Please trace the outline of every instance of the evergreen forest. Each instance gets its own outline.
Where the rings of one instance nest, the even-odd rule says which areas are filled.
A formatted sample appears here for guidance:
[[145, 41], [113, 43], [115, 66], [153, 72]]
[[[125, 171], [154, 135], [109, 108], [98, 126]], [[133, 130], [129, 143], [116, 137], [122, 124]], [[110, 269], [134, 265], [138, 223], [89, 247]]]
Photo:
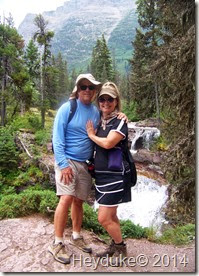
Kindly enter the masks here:
[[[130, 122], [154, 118], [158, 120], [161, 135], [156, 144], [156, 150], [160, 151], [163, 158], [161, 166], [167, 180], [170, 184], [169, 204], [167, 208], [166, 215], [172, 226], [182, 226], [195, 223], [195, 197], [195, 160], [196, 156], [195, 145], [195, 17], [195, 0], [175, 0], [171, 1], [161, 0], [137, 0], [137, 6], [138, 26], [131, 45], [132, 53], [131, 59], [126, 62], [124, 73], [118, 70], [116, 61], [103, 35], [97, 40], [92, 52], [91, 61], [86, 71], [93, 74], [98, 81], [114, 81], [119, 87], [122, 97], [123, 111], [128, 117]], [[76, 77], [82, 72], [81, 68], [69, 71], [67, 61], [63, 57], [61, 52], [56, 56], [51, 53], [51, 43], [54, 33], [48, 29], [48, 23], [39, 13], [34, 20], [37, 31], [25, 47], [23, 37], [18, 34], [11, 15], [0, 22], [0, 132], [0, 219], [21, 216], [37, 212], [46, 213], [46, 206], [56, 207], [57, 200], [53, 188], [49, 183], [48, 168], [43, 169], [40, 161], [42, 156], [48, 155], [47, 146], [51, 139], [53, 121], [56, 111], [68, 98], [73, 88]], [[32, 152], [27, 150], [21, 138], [21, 134], [31, 137], [28, 142]]]

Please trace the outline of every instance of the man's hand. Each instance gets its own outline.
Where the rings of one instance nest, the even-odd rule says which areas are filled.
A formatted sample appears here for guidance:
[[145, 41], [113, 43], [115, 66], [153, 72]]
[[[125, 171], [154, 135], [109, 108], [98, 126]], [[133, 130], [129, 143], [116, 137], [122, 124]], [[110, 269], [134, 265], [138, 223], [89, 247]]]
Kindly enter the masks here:
[[128, 123], [128, 118], [124, 113], [120, 112], [117, 113], [117, 118], [120, 119], [124, 119], [125, 122]]
[[68, 185], [70, 181], [72, 181], [73, 176], [73, 172], [71, 167], [67, 167], [61, 170], [61, 172], [60, 181], [67, 185]]

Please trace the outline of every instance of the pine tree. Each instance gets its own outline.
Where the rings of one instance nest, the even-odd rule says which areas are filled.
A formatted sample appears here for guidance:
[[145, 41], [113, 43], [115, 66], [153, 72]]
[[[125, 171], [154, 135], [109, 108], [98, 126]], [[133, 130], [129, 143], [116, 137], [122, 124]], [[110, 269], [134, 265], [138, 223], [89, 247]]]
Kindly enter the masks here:
[[38, 29], [35, 33], [34, 35], [34, 39], [37, 40], [38, 44], [42, 47], [41, 52], [42, 50], [41, 57], [41, 78], [40, 76], [41, 85], [40, 89], [41, 95], [41, 122], [43, 129], [45, 126], [45, 113], [48, 106], [47, 95], [47, 90], [46, 86], [47, 80], [47, 67], [49, 64], [50, 59], [51, 55], [50, 49], [51, 45], [50, 44], [51, 40], [54, 35], [53, 31], [48, 31], [47, 28], [48, 23], [41, 14], [40, 14], [35, 17], [34, 22]]
[[59, 72], [58, 79], [58, 87], [57, 98], [58, 104], [65, 102], [67, 98], [68, 98], [71, 91], [69, 91], [69, 83], [68, 76], [67, 63], [63, 58], [60, 52], [56, 60], [56, 66]]
[[158, 8], [161, 13], [162, 46], [156, 49], [158, 58], [154, 63], [152, 72], [152, 76], [157, 75], [159, 90], [162, 116], [164, 124], [162, 124], [162, 135], [169, 145], [169, 149], [167, 152], [163, 165], [163, 169], [168, 180], [172, 184], [170, 190], [172, 200], [168, 203], [167, 215], [171, 220], [178, 223], [195, 222], [195, 156], [196, 152], [195, 145], [195, 91], [196, 93], [195, 81], [195, 1], [182, 1], [178, 0], [169, 2], [165, 6], [165, 0], [160, 0], [158, 3]]
[[33, 39], [31, 39], [28, 44], [26, 50], [25, 49], [24, 60], [26, 65], [31, 79], [36, 87], [38, 87], [38, 80], [40, 73], [40, 58], [38, 48], [34, 42]]
[[[25, 84], [27, 80], [27, 73], [24, 68], [22, 58], [24, 43], [22, 37], [18, 34], [16, 29], [9, 25], [4, 24], [0, 24], [0, 51], [1, 55], [0, 62], [0, 76], [1, 80], [0, 84], [1, 114], [1, 126], [5, 126], [7, 119], [7, 105], [11, 102], [17, 100], [18, 96]], [[18, 105], [18, 101], [16, 104]]]
[[91, 72], [95, 77], [97, 79], [103, 82], [108, 80], [110, 81], [114, 81], [115, 75], [114, 73], [112, 60], [110, 51], [109, 51], [104, 35], [102, 35], [102, 38], [97, 40], [96, 44], [93, 49], [92, 54], [91, 62], [90, 69], [91, 67]]
[[159, 14], [157, 7], [157, 1], [149, 0], [138, 0], [137, 5], [138, 21], [141, 27], [136, 29], [136, 35], [135, 39], [133, 43], [134, 51], [133, 57], [131, 61], [132, 67], [131, 79], [132, 85], [132, 93], [133, 97], [138, 104], [138, 108], [137, 111], [142, 119], [144, 118], [152, 116], [157, 113], [158, 107], [159, 107], [156, 93], [155, 84], [154, 80], [151, 77], [151, 65], [156, 57], [154, 52], [154, 48], [157, 47], [160, 42]]
[[48, 83], [47, 85], [48, 97], [50, 108], [55, 109], [57, 109], [60, 105], [66, 101], [69, 96], [70, 91], [69, 90], [69, 83], [68, 76], [67, 63], [63, 58], [60, 52], [57, 57], [53, 56], [52, 57], [52, 64], [48, 68], [47, 74], [48, 78], [47, 79]]

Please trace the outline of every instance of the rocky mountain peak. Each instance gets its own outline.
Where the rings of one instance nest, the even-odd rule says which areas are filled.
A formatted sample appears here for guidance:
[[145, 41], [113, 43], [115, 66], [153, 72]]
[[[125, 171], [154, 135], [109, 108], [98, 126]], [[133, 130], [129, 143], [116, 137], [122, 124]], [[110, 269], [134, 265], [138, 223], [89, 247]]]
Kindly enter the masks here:
[[[55, 54], [61, 52], [68, 62], [69, 66], [74, 67], [78, 66], [78, 64], [87, 63], [91, 55], [92, 50], [98, 38], [100, 38], [103, 33], [107, 41], [108, 41], [119, 27], [123, 37], [125, 33], [126, 39], [120, 41], [120, 45], [114, 45], [114, 40], [112, 40], [111, 48], [117, 51], [118, 46], [121, 53], [121, 48], [125, 51], [131, 49], [132, 53], [132, 47], [131, 42], [134, 36], [135, 30], [135, 22], [137, 22], [135, 12], [135, 1], [129, 0], [71, 0], [65, 2], [63, 6], [58, 7], [55, 11], [47, 11], [42, 14], [48, 22], [48, 29], [54, 31], [55, 35], [52, 42], [52, 52]], [[18, 28], [19, 33], [24, 37], [26, 44], [31, 39], [37, 27], [34, 24], [34, 19], [37, 14], [27, 14], [25, 18]], [[120, 36], [120, 34], [116, 34], [116, 38]], [[129, 22], [129, 18], [131, 18], [131, 22]], [[121, 28], [120, 24], [124, 26]]]

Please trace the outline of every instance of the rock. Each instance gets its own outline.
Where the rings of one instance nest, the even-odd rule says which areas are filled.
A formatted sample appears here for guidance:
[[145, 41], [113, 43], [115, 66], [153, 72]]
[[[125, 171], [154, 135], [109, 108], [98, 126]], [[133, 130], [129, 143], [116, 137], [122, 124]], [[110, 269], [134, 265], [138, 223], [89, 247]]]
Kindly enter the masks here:
[[160, 123], [159, 119], [155, 118], [148, 118], [148, 119], [141, 121], [136, 122], [135, 125], [141, 127], [156, 127], [158, 128], [160, 124]]
[[134, 161], [137, 162], [148, 164], [160, 164], [161, 160], [160, 154], [159, 153], [155, 153], [150, 151], [146, 149], [142, 149], [138, 150], [135, 154], [133, 154]]

